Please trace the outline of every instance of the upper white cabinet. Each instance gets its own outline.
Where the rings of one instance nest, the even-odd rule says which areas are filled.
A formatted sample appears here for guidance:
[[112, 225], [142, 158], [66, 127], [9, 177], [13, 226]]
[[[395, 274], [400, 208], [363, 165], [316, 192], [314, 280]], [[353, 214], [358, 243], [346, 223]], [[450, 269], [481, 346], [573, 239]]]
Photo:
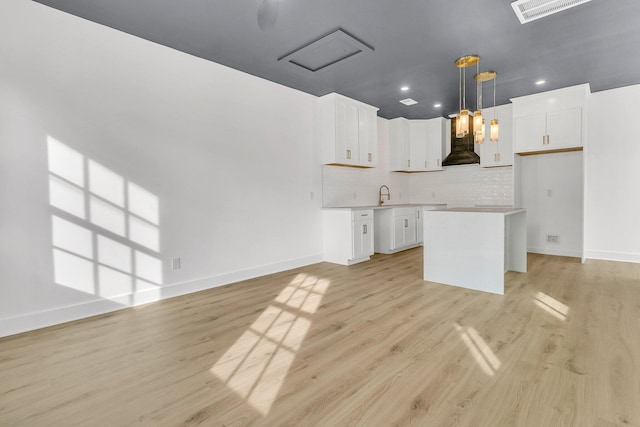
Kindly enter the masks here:
[[322, 163], [360, 167], [375, 167], [377, 163], [377, 108], [368, 105], [335, 93], [332, 93], [318, 98], [318, 136], [322, 149]]
[[409, 120], [404, 118], [397, 118], [389, 121], [389, 154], [390, 170], [395, 171], [402, 170], [406, 170], [410, 168], [410, 141]]
[[392, 171], [413, 172], [420, 172], [442, 170], [442, 160], [443, 144], [446, 128], [446, 119], [438, 118], [427, 120], [409, 120], [402, 118], [389, 120], [389, 134], [390, 166]]
[[589, 85], [585, 84], [527, 96], [513, 99], [514, 137], [514, 148], [516, 153], [526, 153], [530, 154], [549, 151], [568, 151], [581, 149], [584, 143], [584, 130], [586, 123], [585, 116], [587, 97], [590, 92]]
[[484, 109], [483, 112], [486, 116], [485, 121], [486, 126], [485, 131], [485, 142], [480, 145], [480, 165], [483, 167], [490, 167], [509, 166], [513, 164], [513, 110], [511, 104], [495, 107], [495, 116], [499, 121], [499, 140], [496, 142], [490, 142], [490, 122], [494, 117], [494, 112], [493, 108]]

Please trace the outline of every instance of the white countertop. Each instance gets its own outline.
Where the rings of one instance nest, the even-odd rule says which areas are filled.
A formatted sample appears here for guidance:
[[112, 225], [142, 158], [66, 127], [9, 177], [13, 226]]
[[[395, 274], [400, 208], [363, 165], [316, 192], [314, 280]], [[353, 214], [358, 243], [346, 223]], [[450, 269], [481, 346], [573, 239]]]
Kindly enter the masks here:
[[400, 208], [413, 207], [417, 208], [425, 206], [430, 207], [439, 207], [443, 208], [447, 206], [445, 203], [431, 203], [433, 204], [425, 203], [414, 203], [412, 204], [387, 204], [379, 205], [357, 206], [335, 207], [323, 207], [323, 209], [327, 209], [338, 210], [342, 209], [349, 210], [374, 210], [381, 209]]
[[527, 210], [523, 208], [499, 207], [459, 207], [453, 208], [438, 209], [437, 212], [453, 212], [476, 213], [493, 213], [505, 215], [509, 215], [521, 212], [525, 212]]

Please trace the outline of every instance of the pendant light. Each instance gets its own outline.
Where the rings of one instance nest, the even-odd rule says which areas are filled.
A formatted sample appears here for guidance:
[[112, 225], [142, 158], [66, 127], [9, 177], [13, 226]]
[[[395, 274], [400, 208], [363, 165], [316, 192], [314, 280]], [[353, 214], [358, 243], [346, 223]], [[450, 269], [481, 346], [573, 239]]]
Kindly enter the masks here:
[[480, 75], [479, 68], [479, 61], [476, 65], [477, 69], [476, 71], [476, 75], [474, 78], [476, 81], [476, 109], [473, 114], [473, 129], [474, 135], [480, 133], [484, 134], [483, 125], [484, 120], [482, 116], [482, 80], [476, 78]]
[[477, 55], [468, 55], [459, 58], [455, 61], [455, 65], [459, 68], [459, 92], [460, 96], [459, 105], [459, 112], [456, 118], [456, 137], [461, 138], [465, 136], [469, 133], [469, 110], [466, 109], [466, 73], [465, 69], [468, 67], [478, 63], [481, 58]]
[[[491, 122], [491, 133], [493, 132], [494, 120], [496, 127], [496, 133], [497, 131], [497, 119], [495, 119], [495, 79], [498, 74], [494, 71], [486, 71], [477, 73], [474, 77], [479, 87], [479, 93], [478, 97], [479, 101], [478, 113], [481, 107], [482, 89], [482, 83], [490, 80], [494, 80], [494, 118]], [[480, 112], [479, 116], [480, 118], [478, 128], [475, 127], [475, 112], [474, 114], [474, 132], [476, 135], [476, 143], [483, 144], [485, 137], [485, 121], [482, 117]], [[492, 133], [489, 140], [494, 141]], [[481, 136], [477, 137], [479, 133]]]
[[498, 142], [499, 138], [499, 123], [496, 117], [495, 108], [496, 100], [495, 102], [496, 92], [496, 81], [497, 73], [493, 80], [494, 84], [493, 99], [494, 97], [493, 108], [494, 117], [491, 121], [490, 132], [490, 142]]

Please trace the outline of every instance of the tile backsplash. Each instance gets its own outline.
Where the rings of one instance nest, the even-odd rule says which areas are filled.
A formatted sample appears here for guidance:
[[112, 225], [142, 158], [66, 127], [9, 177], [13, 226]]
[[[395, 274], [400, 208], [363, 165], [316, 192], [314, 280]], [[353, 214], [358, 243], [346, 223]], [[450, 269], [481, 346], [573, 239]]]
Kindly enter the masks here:
[[323, 197], [323, 207], [346, 206], [363, 206], [378, 204], [378, 191], [381, 185], [386, 185], [390, 188], [392, 204], [407, 203], [446, 203], [450, 206], [503, 205], [513, 205], [513, 174], [512, 167], [482, 168], [478, 165], [467, 165], [446, 167], [444, 171], [411, 174], [394, 172], [389, 172], [381, 168], [364, 169], [324, 165], [322, 169]]

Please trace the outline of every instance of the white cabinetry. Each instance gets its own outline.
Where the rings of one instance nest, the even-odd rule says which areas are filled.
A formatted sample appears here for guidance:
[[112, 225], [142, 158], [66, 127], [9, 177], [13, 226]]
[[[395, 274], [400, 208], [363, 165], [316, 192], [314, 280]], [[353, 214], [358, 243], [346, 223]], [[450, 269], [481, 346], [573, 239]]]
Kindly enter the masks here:
[[389, 121], [389, 153], [390, 169], [393, 171], [399, 171], [408, 170], [410, 166], [410, 139], [409, 120], [404, 118], [397, 118]]
[[422, 237], [418, 235], [417, 222], [420, 208], [414, 207], [400, 207], [396, 208], [375, 209], [375, 252], [390, 254], [417, 246], [422, 241]]
[[446, 119], [438, 118], [427, 120], [409, 120], [402, 118], [389, 120], [390, 167], [392, 171], [413, 172], [420, 172], [442, 170], [442, 161], [443, 143], [446, 133]]
[[581, 150], [583, 145], [584, 129], [586, 121], [584, 115], [589, 88], [588, 84], [570, 87], [513, 99], [514, 135], [514, 148], [516, 153], [523, 153], [534, 154], [540, 152], [552, 152]]
[[322, 164], [330, 164], [363, 167], [375, 167], [377, 163], [377, 108], [370, 106], [335, 93], [318, 98], [318, 138], [322, 148]]
[[374, 251], [374, 216], [372, 209], [324, 208], [323, 214], [324, 261], [345, 265], [350, 265], [369, 260]]
[[490, 142], [490, 122], [494, 117], [494, 112], [492, 108], [488, 108], [482, 111], [486, 114], [485, 120], [486, 124], [485, 133], [485, 142], [480, 145], [480, 165], [483, 167], [490, 167], [509, 166], [513, 164], [513, 114], [512, 105], [506, 105], [495, 107], [495, 116], [499, 121], [499, 140], [496, 142]]

